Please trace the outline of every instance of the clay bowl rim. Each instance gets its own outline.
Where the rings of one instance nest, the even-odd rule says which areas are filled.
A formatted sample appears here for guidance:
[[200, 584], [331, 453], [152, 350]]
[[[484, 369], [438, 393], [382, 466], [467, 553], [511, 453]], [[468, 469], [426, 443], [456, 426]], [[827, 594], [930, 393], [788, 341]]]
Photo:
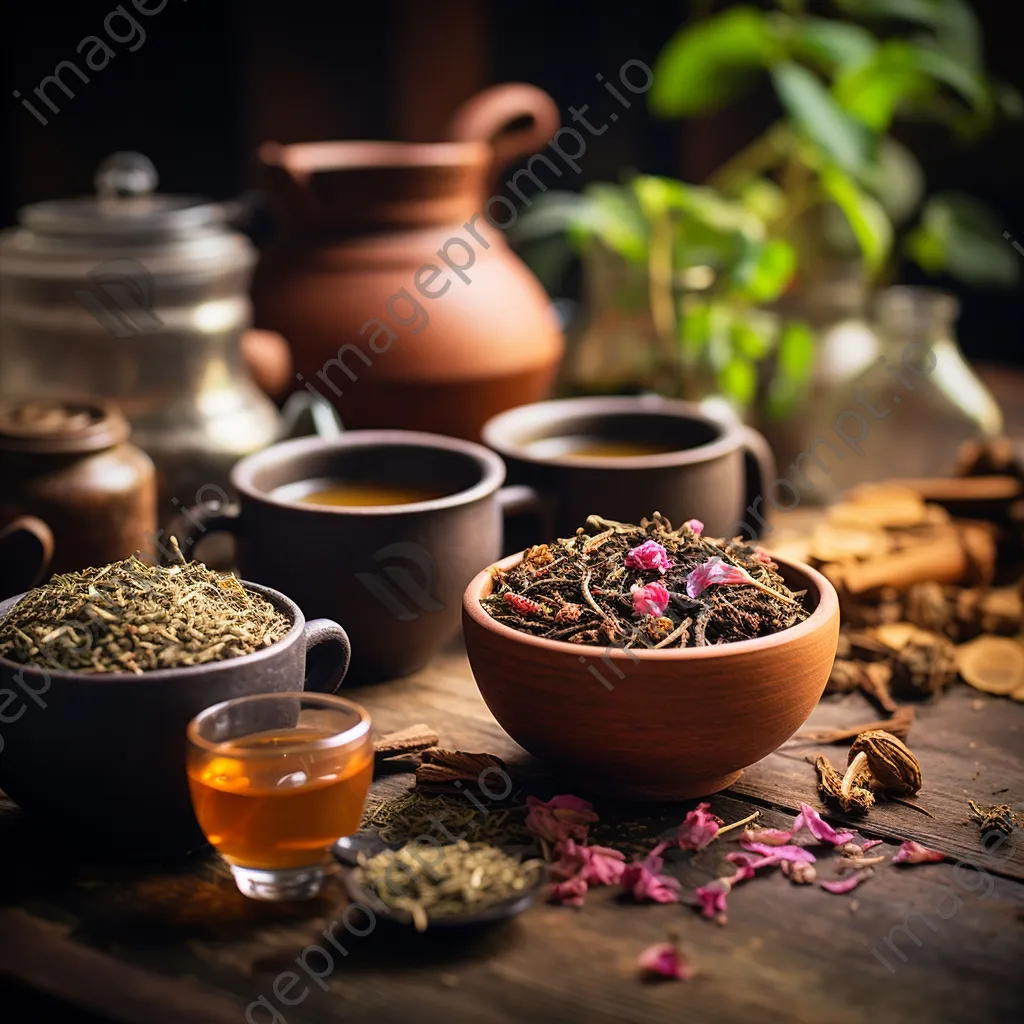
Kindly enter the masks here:
[[[482, 441], [500, 454], [533, 464], [569, 468], [627, 472], [649, 468], [669, 468], [710, 462], [741, 447], [741, 424], [691, 402], [654, 395], [635, 396], [590, 396], [542, 401], [519, 406], [497, 414], [486, 422], [481, 431]], [[572, 413], [608, 416], [613, 419], [623, 415], [661, 415], [699, 421], [718, 429], [720, 436], [709, 442], [673, 451], [639, 456], [594, 458], [569, 455], [539, 458], [511, 436], [524, 428], [549, 424], [554, 431], [565, 430]]]
[[[83, 682], [89, 685], [110, 685], [131, 682], [134, 686], [148, 682], [180, 682], [182, 674], [217, 673], [228, 671], [235, 666], [243, 663], [247, 666], [258, 664], [274, 656], [282, 647], [300, 641], [306, 625], [305, 617], [298, 605], [284, 594], [272, 588], [239, 579], [244, 587], [265, 597], [290, 619], [291, 627], [283, 637], [271, 645], [246, 655], [195, 665], [150, 670], [139, 674], [128, 672], [88, 673], [79, 671], [49, 670], [41, 666], [19, 663], [0, 656], [0, 670], [46, 676], [51, 680], [63, 682]], [[0, 601], [0, 622], [27, 595], [28, 591]]]
[[[497, 492], [505, 482], [506, 468], [501, 456], [476, 442], [420, 431], [382, 430], [372, 429], [345, 431], [333, 437], [308, 437], [281, 441], [240, 460], [231, 471], [231, 484], [248, 500], [311, 515], [344, 516], [370, 518], [438, 511], [470, 504]], [[285, 464], [294, 456], [310, 452], [329, 452], [381, 446], [439, 449], [464, 455], [475, 460], [481, 471], [481, 479], [467, 488], [429, 500], [393, 505], [365, 506], [339, 506], [319, 505], [274, 497], [273, 493], [258, 488], [253, 481], [254, 474], [270, 466]]]
[[538, 637], [514, 629], [493, 619], [482, 606], [481, 600], [493, 579], [490, 571], [495, 568], [506, 570], [518, 564], [523, 558], [523, 552], [503, 558], [474, 577], [464, 593], [463, 611], [479, 626], [509, 641], [517, 642], [540, 651], [577, 656], [590, 652], [594, 657], [609, 657], [617, 661], [627, 660], [634, 665], [640, 662], [698, 661], [724, 658], [771, 650], [815, 633], [824, 627], [839, 611], [838, 596], [832, 584], [818, 571], [803, 563], [788, 559], [772, 558], [779, 567], [804, 576], [818, 591], [818, 604], [803, 622], [768, 636], [699, 648], [682, 648], [658, 650], [634, 649], [628, 654], [623, 650], [609, 646], [575, 644]]
[[262, 143], [257, 150], [259, 160], [266, 166], [282, 168], [290, 173], [304, 177], [326, 173], [390, 169], [407, 170], [440, 169], [485, 166], [490, 158], [491, 146], [481, 141], [416, 142], [359, 139], [355, 140], [327, 140], [285, 144], [270, 141]]

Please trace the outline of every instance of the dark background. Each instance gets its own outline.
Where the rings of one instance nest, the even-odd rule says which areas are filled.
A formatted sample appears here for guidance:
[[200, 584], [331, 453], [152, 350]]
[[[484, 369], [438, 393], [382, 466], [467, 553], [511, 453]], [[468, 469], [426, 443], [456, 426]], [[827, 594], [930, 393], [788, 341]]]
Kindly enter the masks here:
[[[615, 75], [625, 61], [636, 57], [648, 64], [695, 4], [684, 2], [609, 3], [598, 0], [431, 0], [386, 0], [356, 4], [335, 0], [169, 0], [161, 12], [145, 18], [126, 0], [125, 7], [143, 27], [147, 40], [134, 52], [114, 42], [115, 57], [86, 84], [65, 72], [75, 98], [48, 90], [61, 108], [44, 127], [11, 94], [17, 89], [27, 96], [64, 59], [85, 66], [75, 47], [88, 34], [105, 38], [103, 19], [118, 6], [110, 0], [43, 0], [35, 5], [7, 3], [0, 31], [5, 84], [0, 104], [0, 227], [13, 223], [19, 206], [40, 199], [88, 193], [97, 162], [114, 150], [139, 150], [153, 159], [161, 175], [161, 190], [228, 197], [253, 185], [250, 153], [266, 138], [286, 142], [337, 137], [436, 139], [448, 114], [463, 99], [485, 85], [507, 80], [530, 81], [551, 92], [561, 109], [590, 102], [600, 111], [605, 96], [595, 74]], [[627, 168], [700, 180], [772, 117], [774, 101], [766, 85], [764, 98], [734, 106], [716, 117], [675, 124], [655, 121], [639, 103], [589, 146], [579, 182], [615, 178]], [[916, 129], [907, 140], [924, 164], [931, 189], [955, 188], [978, 195], [997, 209], [1005, 229], [1024, 245], [1024, 203], [1020, 191], [1024, 125], [1006, 125], [974, 148], [961, 148], [940, 129]], [[965, 290], [952, 282], [940, 282], [959, 293], [965, 305], [959, 334], [969, 356], [1021, 364], [1020, 326], [1024, 321], [1024, 294]], [[1017, 2], [977, 0], [991, 73], [1024, 88]], [[903, 277], [917, 280], [911, 267]]]

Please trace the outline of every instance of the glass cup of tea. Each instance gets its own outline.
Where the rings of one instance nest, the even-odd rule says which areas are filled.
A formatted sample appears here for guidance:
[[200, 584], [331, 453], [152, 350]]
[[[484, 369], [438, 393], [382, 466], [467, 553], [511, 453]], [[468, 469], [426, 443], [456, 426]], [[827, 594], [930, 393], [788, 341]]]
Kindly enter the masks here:
[[239, 890], [250, 898], [265, 900], [295, 900], [313, 898], [320, 890], [335, 841], [358, 830], [373, 771], [373, 752], [369, 715], [361, 706], [337, 696], [314, 693], [292, 692], [246, 696], [219, 703], [201, 712], [187, 727], [187, 771], [194, 813], [209, 842], [228, 862]]

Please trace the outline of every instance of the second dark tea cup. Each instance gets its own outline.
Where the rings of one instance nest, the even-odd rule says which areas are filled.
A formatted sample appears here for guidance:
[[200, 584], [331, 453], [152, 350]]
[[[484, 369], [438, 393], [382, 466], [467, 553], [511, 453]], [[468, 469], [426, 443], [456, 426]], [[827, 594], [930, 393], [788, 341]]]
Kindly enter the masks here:
[[[343, 621], [353, 641], [349, 681], [370, 682], [402, 676], [418, 669], [459, 632], [462, 592], [474, 575], [500, 555], [503, 507], [516, 501], [516, 489], [501, 489], [506, 470], [500, 458], [480, 444], [421, 432], [368, 430], [281, 442], [238, 462], [230, 477], [240, 503], [235, 507], [193, 508], [170, 527], [186, 552], [212, 531], [227, 531], [235, 536], [237, 568], [244, 577], [289, 594], [309, 617], [328, 617]], [[439, 497], [389, 505], [321, 505], [302, 502], [293, 485], [331, 479], [433, 493]]]
[[511, 483], [533, 487], [544, 510], [548, 535], [568, 536], [592, 514], [634, 524], [658, 510], [676, 524], [690, 518], [700, 519], [710, 536], [759, 536], [763, 523], [748, 510], [759, 511], [758, 498], [775, 479], [775, 464], [768, 444], [760, 434], [728, 416], [711, 412], [696, 404], [649, 395], [574, 398], [541, 402], [510, 409], [486, 422], [482, 440], [504, 458]]

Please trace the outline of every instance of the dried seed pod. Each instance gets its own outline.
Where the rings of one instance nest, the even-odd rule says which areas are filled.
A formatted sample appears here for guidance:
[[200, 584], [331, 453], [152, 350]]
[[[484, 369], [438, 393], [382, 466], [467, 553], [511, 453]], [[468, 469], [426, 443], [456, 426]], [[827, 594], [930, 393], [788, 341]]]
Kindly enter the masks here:
[[844, 776], [837, 771], [826, 757], [820, 756], [815, 759], [815, 769], [817, 773], [819, 794], [824, 802], [838, 805], [846, 813], [864, 813], [875, 803], [875, 797], [871, 790], [861, 783], [862, 779], [856, 779], [848, 786], [844, 787]]
[[951, 642], [938, 634], [928, 634], [929, 640], [911, 640], [896, 656], [893, 663], [892, 685], [894, 693], [906, 697], [917, 697], [928, 696], [938, 693], [955, 680], [957, 673], [956, 650]]
[[899, 738], [884, 730], [871, 730], [858, 736], [851, 746], [847, 763], [851, 768], [858, 759], [862, 759], [870, 772], [872, 788], [894, 796], [908, 796], [918, 792], [922, 783], [921, 766], [916, 757]]
[[817, 879], [815, 865], [808, 862], [783, 860], [780, 865], [783, 875], [788, 878], [795, 884], [811, 884]]
[[922, 629], [944, 634], [950, 626], [953, 619], [953, 614], [946, 596], [945, 588], [939, 583], [930, 581], [915, 584], [908, 589], [905, 598], [905, 620]]

